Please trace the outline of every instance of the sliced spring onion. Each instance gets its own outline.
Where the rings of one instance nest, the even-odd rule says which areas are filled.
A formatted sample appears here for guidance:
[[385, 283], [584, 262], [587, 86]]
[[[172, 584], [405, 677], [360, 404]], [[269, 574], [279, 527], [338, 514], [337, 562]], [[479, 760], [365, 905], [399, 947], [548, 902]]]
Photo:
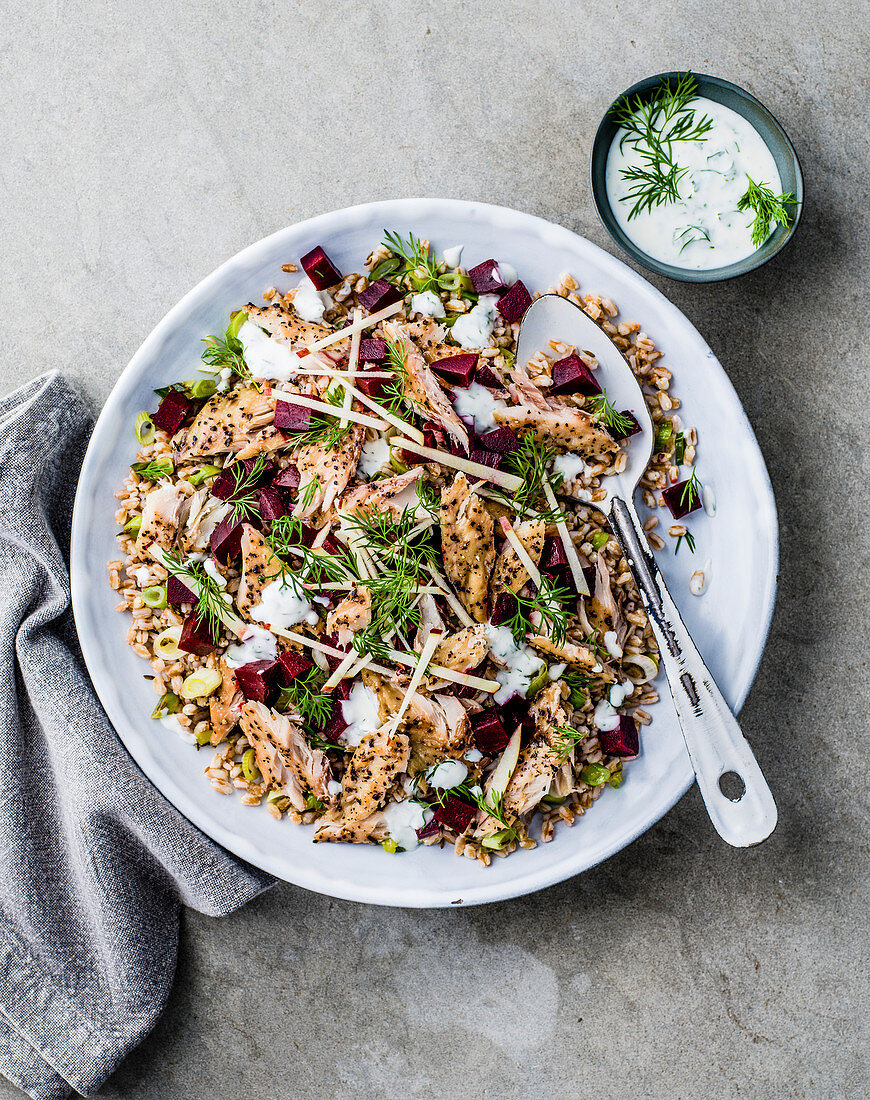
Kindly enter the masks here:
[[593, 534], [590, 541], [595, 550], [600, 550], [606, 545], [609, 540], [609, 536], [606, 532], [598, 531]]
[[255, 751], [249, 748], [243, 755], [242, 760], [242, 771], [245, 778], [248, 782], [256, 782], [260, 777], [260, 773], [256, 765]]
[[396, 854], [399, 850], [399, 846], [396, 840], [391, 837], [389, 837], [381, 841], [381, 847], [389, 854]]
[[606, 766], [596, 763], [585, 765], [581, 770], [580, 777], [583, 782], [591, 786], [600, 786], [607, 782], [611, 779], [611, 772]]
[[147, 462], [137, 462], [131, 464], [131, 470], [146, 479], [151, 481], [155, 481], [162, 477], [166, 477], [171, 476], [174, 471], [174, 465], [171, 459], [165, 458], [158, 460], [154, 460]]
[[217, 388], [217, 383], [212, 379], [202, 379], [185, 381], [184, 386], [185, 390], [190, 397], [194, 399], [203, 399], [213, 396]]
[[623, 665], [628, 664], [634, 664], [640, 667], [644, 675], [643, 679], [637, 680], [633, 679], [634, 683], [639, 685], [652, 681], [657, 677], [659, 669], [658, 663], [653, 659], [644, 655], [631, 654], [629, 653], [623, 656], [622, 661]]
[[679, 431], [675, 438], [675, 449], [674, 460], [675, 464], [679, 466], [683, 463], [685, 456], [685, 447], [686, 449], [685, 437], [683, 433]]
[[154, 642], [154, 650], [157, 655], [163, 658], [174, 659], [182, 656], [183, 652], [178, 645], [182, 631], [182, 626], [172, 626], [162, 631], [156, 638]]
[[196, 743], [198, 747], [203, 747], [211, 742], [212, 731], [208, 726], [195, 734]]
[[158, 719], [166, 715], [170, 715], [178, 713], [182, 707], [181, 701], [177, 695], [171, 691], [167, 691], [162, 694], [157, 704], [151, 714], [151, 719]]
[[312, 794], [308, 794], [305, 799], [305, 809], [311, 811], [323, 812], [326, 808], [324, 803]]
[[237, 338], [240, 330], [242, 326], [248, 318], [248, 312], [243, 310], [231, 312], [230, 324], [227, 329], [227, 336]]
[[399, 455], [398, 451], [391, 449], [390, 450], [389, 465], [396, 474], [401, 474], [407, 472], [409, 468]]
[[536, 676], [531, 681], [526, 692], [526, 699], [532, 699], [546, 685], [549, 680], [549, 667], [545, 664]]
[[288, 799], [288, 796], [283, 789], [270, 791], [266, 799], [267, 803], [276, 803]]
[[167, 607], [167, 590], [165, 585], [157, 585], [145, 588], [140, 593], [143, 603], [147, 606], [154, 609], [162, 609]]
[[505, 849], [511, 841], [516, 839], [516, 832], [510, 828], [503, 828], [482, 838], [481, 847], [492, 850], [500, 851]]
[[209, 464], [204, 466], [198, 471], [190, 475], [187, 479], [194, 487], [197, 487], [205, 481], [214, 477], [221, 472], [221, 467]]
[[138, 442], [143, 445], [148, 445], [154, 442], [156, 435], [156, 430], [152, 420], [147, 412], [141, 411], [137, 416], [134, 422], [134, 433]]
[[138, 537], [142, 523], [142, 515], [138, 515], [130, 518], [124, 525], [122, 530], [126, 533], [135, 538]]
[[183, 696], [189, 700], [209, 696], [221, 686], [223, 679], [221, 673], [216, 670], [205, 668], [188, 675], [184, 681], [181, 691]]
[[661, 420], [656, 428], [654, 448], [656, 452], [660, 452], [666, 449], [668, 443], [673, 435], [673, 423], [669, 420]]

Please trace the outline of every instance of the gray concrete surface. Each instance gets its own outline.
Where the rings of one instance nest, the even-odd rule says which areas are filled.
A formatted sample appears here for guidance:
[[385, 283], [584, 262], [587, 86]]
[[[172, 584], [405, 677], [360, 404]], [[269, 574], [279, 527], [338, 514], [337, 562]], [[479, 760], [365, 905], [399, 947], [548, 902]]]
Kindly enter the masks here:
[[456, 1097], [751, 1098], [870, 1096], [867, 1066], [867, 823], [866, 534], [867, 123], [867, 9], [857, 1], [720, 5], [710, 0], [419, 2], [184, 2], [96, 4], [9, 0], [0, 30], [2, 169], [2, 392], [55, 364], [71, 372], [98, 408], [130, 355], [158, 319], [193, 284], [239, 247], [289, 222], [353, 202], [418, 194], [470, 197], [510, 205], [553, 219], [611, 249], [591, 204], [586, 171], [594, 128], [612, 96], [640, 76], [677, 67], [718, 74], [749, 87], [780, 117], [798, 147], [808, 184], [804, 223], [792, 249], [761, 271], [723, 287], [658, 283], [698, 326], [730, 373], [760, 439], [775, 485], [782, 530], [782, 584], [769, 645], [742, 719], [780, 803], [780, 828], [759, 851], [729, 851], [714, 837], [695, 791], [631, 848], [578, 879], [513, 903], [459, 912], [410, 913], [332, 901], [283, 885], [225, 921], [185, 915], [176, 989], [162, 1023], [100, 1093], [107, 1100]]

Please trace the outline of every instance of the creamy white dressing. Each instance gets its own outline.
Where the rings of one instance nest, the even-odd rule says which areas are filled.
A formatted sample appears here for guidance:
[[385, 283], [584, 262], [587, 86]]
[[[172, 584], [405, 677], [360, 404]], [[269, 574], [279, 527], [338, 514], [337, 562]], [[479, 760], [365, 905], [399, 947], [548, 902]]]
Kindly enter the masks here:
[[443, 303], [438, 295], [434, 291], [430, 290], [412, 295], [410, 309], [411, 314], [418, 313], [431, 318], [442, 318], [446, 315]]
[[228, 367], [223, 367], [219, 373], [219, 379], [217, 383], [216, 390], [217, 392], [224, 393], [229, 389], [233, 373], [232, 369]]
[[460, 244], [446, 248], [442, 253], [443, 260], [448, 267], [454, 269], [459, 266], [464, 246]]
[[298, 624], [318, 625], [319, 617], [298, 581], [286, 575], [271, 582], [263, 589], [260, 601], [250, 612], [251, 618], [268, 626], [286, 630]]
[[505, 626], [496, 626], [486, 623], [491, 653], [508, 667], [497, 670], [495, 678], [501, 686], [492, 697], [495, 704], [503, 704], [515, 694], [525, 696], [531, 683], [544, 667], [544, 661], [536, 655], [530, 647], [524, 644], [517, 646], [514, 642], [510, 629]]
[[148, 586], [151, 576], [150, 569], [146, 564], [135, 568], [129, 568], [126, 570], [127, 574], [135, 579], [140, 588]]
[[340, 737], [349, 745], [356, 748], [365, 735], [376, 731], [381, 726], [377, 696], [362, 682], [355, 682], [351, 688], [349, 699], [341, 701], [342, 716], [347, 725]]
[[462, 783], [467, 778], [468, 768], [461, 760], [453, 759], [448, 759], [429, 769], [426, 776], [428, 784], [434, 789], [450, 790]]
[[300, 364], [299, 359], [288, 344], [279, 341], [266, 334], [259, 326], [248, 320], [243, 323], [239, 331], [239, 338], [243, 345], [245, 362], [254, 377], [268, 379], [285, 381], [296, 375]]
[[191, 744], [196, 744], [196, 738], [192, 731], [181, 725], [175, 715], [165, 715], [157, 720], [163, 726], [179, 736], [184, 741]]
[[479, 761], [483, 758], [483, 754], [476, 748], [472, 748], [464, 753], [464, 759], [470, 763], [475, 763]]
[[631, 681], [627, 680], [615, 685], [610, 688], [609, 697], [610, 704], [615, 708], [620, 707], [626, 699], [633, 694], [635, 685]]
[[473, 382], [466, 388], [456, 388], [453, 392], [453, 405], [457, 415], [473, 419], [475, 432], [481, 433], [497, 427], [497, 423], [494, 417], [494, 410], [499, 409], [506, 409], [506, 403], [495, 398], [488, 388], [479, 383]]
[[477, 349], [487, 346], [495, 326], [497, 315], [496, 306], [499, 300], [496, 295], [482, 295], [475, 306], [467, 313], [460, 315], [451, 328], [451, 333], [455, 341], [464, 348]]
[[512, 286], [517, 280], [518, 274], [515, 268], [510, 264], [504, 261], [498, 261], [496, 267], [497, 272], [504, 286]]
[[627, 236], [650, 257], [684, 269], [707, 270], [733, 264], [757, 251], [750, 238], [755, 211], [738, 212], [737, 203], [748, 187], [747, 176], [770, 187], [779, 196], [783, 186], [772, 154], [755, 128], [736, 111], [700, 96], [692, 104], [697, 122], [706, 114], [714, 122], [704, 141], [672, 143], [677, 165], [688, 168], [678, 185], [681, 200], [648, 209], [628, 221], [633, 200], [621, 201], [633, 185], [622, 178], [621, 171], [640, 164], [640, 155], [627, 141], [620, 151], [620, 141], [627, 131], [619, 129], [608, 152], [605, 180], [606, 188], [616, 220]]
[[277, 638], [270, 632], [260, 627], [248, 626], [240, 643], [230, 646], [224, 655], [225, 663], [231, 667], [238, 667], [255, 661], [266, 660], [275, 660], [277, 656]]
[[593, 723], [595, 727], [602, 731], [610, 731], [617, 728], [621, 718], [608, 700], [601, 700], [596, 707], [593, 716]]
[[386, 825], [389, 835], [399, 846], [407, 851], [414, 850], [420, 843], [416, 830], [423, 828], [434, 815], [434, 811], [414, 801], [407, 800], [400, 803], [390, 803], [379, 815], [382, 823]]
[[623, 655], [622, 647], [618, 643], [616, 631], [606, 631], [603, 636], [603, 644], [610, 656], [616, 659], [620, 659]]
[[342, 784], [338, 780], [332, 779], [327, 784], [327, 791], [332, 796], [339, 796], [342, 791]]
[[702, 567], [694, 571], [690, 577], [689, 588], [691, 593], [696, 596], [700, 596], [705, 592], [710, 580], [711, 564], [711, 560], [708, 558]]
[[298, 285], [293, 300], [293, 306], [299, 317], [308, 322], [321, 322], [325, 311], [333, 306], [333, 298], [325, 291], [318, 291], [308, 277], [304, 276]]
[[357, 469], [367, 477], [371, 478], [383, 468], [389, 464], [390, 454], [390, 448], [388, 443], [382, 436], [376, 439], [367, 441], [363, 444]]
[[705, 484], [702, 489], [701, 497], [704, 510], [707, 515], [711, 517], [715, 516], [717, 507], [715, 493], [713, 488], [710, 484]]
[[589, 469], [582, 456], [572, 453], [558, 455], [553, 459], [552, 466], [553, 472], [562, 476], [564, 488], [568, 488], [582, 476], [586, 476]]
[[227, 582], [218, 569], [212, 558], [205, 558], [203, 562], [203, 567], [206, 573], [213, 578], [220, 588], [226, 588]]

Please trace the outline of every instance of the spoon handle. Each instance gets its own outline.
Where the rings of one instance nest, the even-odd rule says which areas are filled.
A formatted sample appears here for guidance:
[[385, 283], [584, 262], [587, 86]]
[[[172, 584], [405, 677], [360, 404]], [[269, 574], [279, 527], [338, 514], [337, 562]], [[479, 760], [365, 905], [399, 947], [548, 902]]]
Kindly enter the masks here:
[[[746, 847], [765, 841], [778, 823], [775, 801], [749, 745], [695, 645], [664, 582], [632, 502], [614, 496], [609, 520], [637, 583], [658, 645], [674, 704], [699, 787], [713, 825], [724, 840], [735, 847]], [[729, 772], [737, 773], [745, 791], [735, 799], [727, 797], [720, 788], [720, 777]], [[741, 785], [733, 778], [738, 793]]]

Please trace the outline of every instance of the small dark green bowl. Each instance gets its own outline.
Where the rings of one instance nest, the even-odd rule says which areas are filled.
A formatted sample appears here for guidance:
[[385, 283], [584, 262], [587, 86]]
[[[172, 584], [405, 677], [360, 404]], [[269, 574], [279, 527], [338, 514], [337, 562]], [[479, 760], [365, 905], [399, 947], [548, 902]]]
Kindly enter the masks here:
[[[787, 228], [779, 225], [763, 245], [744, 259], [724, 267], [705, 270], [687, 269], [666, 264], [648, 255], [626, 236], [614, 216], [605, 184], [606, 167], [609, 150], [619, 127], [612, 119], [609, 110], [599, 126], [592, 148], [591, 169], [592, 195], [601, 221], [617, 245], [635, 261], [652, 271], [676, 280], [696, 283], [724, 281], [746, 273], [764, 264], [783, 249], [794, 235], [801, 216], [803, 201], [803, 178], [797, 154], [784, 129], [766, 107], [745, 90], [721, 78], [694, 74], [698, 89], [698, 94], [732, 109], [750, 122], [764, 140], [775, 160], [782, 183], [783, 193], [795, 194], [794, 220]], [[631, 86], [623, 95], [648, 95], [665, 80], [677, 80], [681, 74], [672, 71], [647, 78]]]

